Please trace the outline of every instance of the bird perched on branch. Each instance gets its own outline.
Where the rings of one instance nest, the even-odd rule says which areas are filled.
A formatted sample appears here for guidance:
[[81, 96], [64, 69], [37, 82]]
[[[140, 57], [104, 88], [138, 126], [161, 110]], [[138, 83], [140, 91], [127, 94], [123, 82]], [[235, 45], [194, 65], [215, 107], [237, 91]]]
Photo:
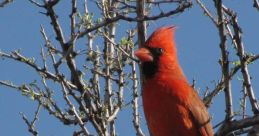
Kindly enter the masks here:
[[196, 91], [190, 86], [178, 62], [174, 38], [175, 26], [169, 26], [165, 27], [162, 27], [156, 30], [149, 38], [142, 47], [134, 53], [138, 57], [142, 64], [142, 71], [144, 76], [143, 87], [143, 95], [142, 93], [144, 111], [147, 123], [152, 136], [213, 136], [213, 131], [207, 110]]

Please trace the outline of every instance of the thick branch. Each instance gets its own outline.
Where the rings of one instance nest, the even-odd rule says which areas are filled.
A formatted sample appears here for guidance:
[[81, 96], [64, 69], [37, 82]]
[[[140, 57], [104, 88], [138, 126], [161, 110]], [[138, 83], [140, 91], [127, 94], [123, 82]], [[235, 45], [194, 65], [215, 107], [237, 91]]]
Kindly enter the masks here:
[[[133, 124], [135, 129], [137, 133], [135, 134], [138, 136], [145, 136], [140, 126], [140, 116], [138, 111], [139, 105], [139, 101], [138, 101], [140, 96], [138, 92], [138, 80], [136, 72], [136, 62], [132, 61], [131, 65], [132, 75], [133, 87], [132, 85], [133, 95], [132, 105], [133, 111]], [[133, 51], [132, 49], [132, 54], [131, 54], [133, 57]]]
[[253, 126], [259, 124], [259, 116], [253, 116], [255, 117], [250, 117], [240, 120], [236, 121], [232, 121], [229, 125], [226, 125], [215, 134], [215, 136], [224, 136], [231, 132], [233, 132], [237, 130], [242, 129]]
[[231, 83], [229, 78], [229, 65], [228, 54], [229, 54], [227, 50], [226, 41], [225, 29], [224, 24], [225, 23], [224, 20], [223, 10], [222, 5], [223, 7], [222, 0], [214, 0], [216, 9], [217, 9], [218, 19], [218, 23], [219, 23], [218, 27], [220, 40], [221, 41], [220, 46], [222, 57], [221, 59], [222, 73], [224, 80], [224, 88], [226, 104], [226, 120], [230, 121], [233, 116], [233, 109], [232, 98]]

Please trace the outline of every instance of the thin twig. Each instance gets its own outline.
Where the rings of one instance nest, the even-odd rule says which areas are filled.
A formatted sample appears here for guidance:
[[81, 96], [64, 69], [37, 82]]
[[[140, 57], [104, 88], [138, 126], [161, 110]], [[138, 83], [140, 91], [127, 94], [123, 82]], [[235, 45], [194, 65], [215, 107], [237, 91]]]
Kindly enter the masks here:
[[[56, 75], [45, 69], [40, 67], [36, 64], [35, 63], [32, 58], [28, 58], [22, 55], [17, 51], [15, 51], [10, 54], [3, 52], [0, 51], [0, 56], [5, 58], [12, 59], [27, 65], [29, 66], [38, 72], [42, 75], [46, 77], [47, 78], [52, 79], [54, 81], [61, 81], [60, 77], [59, 77]], [[67, 85], [69, 85], [70, 88], [77, 89], [77, 87], [70, 82], [65, 79], [61, 79], [65, 81]]]
[[[205, 98], [204, 96], [203, 102], [205, 103], [206, 107], [209, 107], [211, 104], [213, 99], [224, 87], [224, 81], [225, 83], [224, 79], [221, 79], [219, 83], [216, 85], [215, 89], [214, 89], [207, 95], [206, 96]], [[241, 65], [236, 65], [235, 67], [231, 69], [228, 79], [230, 79], [241, 69]], [[259, 53], [258, 55], [252, 56], [248, 56], [246, 59], [246, 63], [249, 64], [250, 64], [255, 61], [259, 59]]]
[[64, 98], [66, 101], [68, 105], [69, 106], [71, 111], [72, 111], [76, 118], [84, 134], [84, 135], [89, 136], [89, 133], [84, 124], [84, 123], [76, 110], [75, 106], [74, 106], [68, 96], [68, 93], [66, 88], [63, 82], [62, 81], [61, 85], [63, 93]]
[[87, 29], [86, 30], [79, 33], [79, 38], [84, 36], [88, 33], [96, 30], [104, 26], [106, 26], [112, 23], [116, 22], [120, 20], [123, 20], [131, 22], [141, 22], [146, 21], [157, 20], [161, 18], [168, 17], [172, 15], [174, 15], [182, 12], [186, 9], [191, 7], [192, 5], [192, 3], [190, 2], [185, 2], [181, 4], [174, 10], [170, 11], [163, 13], [165, 12], [161, 12], [160, 14], [152, 16], [143, 16], [142, 18], [136, 17], [130, 17], [119, 14], [118, 14], [114, 17], [113, 18], [109, 18], [100, 23], [99, 23], [92, 27]]
[[123, 49], [121, 48], [119, 44], [117, 44], [113, 41], [104, 33], [103, 34], [103, 35], [106, 39], [107, 40], [114, 45], [114, 47], [118, 49], [125, 55], [129, 58], [133, 60], [134, 61], [139, 62], [139, 60], [138, 60], [128, 53]]
[[8, 4], [12, 3], [14, 0], [5, 0], [2, 2], [0, 2], [0, 7], [3, 7], [7, 5]]
[[39, 7], [44, 7], [44, 5], [39, 3], [40, 2], [38, 2], [34, 0], [27, 0], [30, 2], [35, 5]]
[[215, 25], [218, 26], [218, 21], [214, 18], [210, 12], [206, 7], [204, 3], [200, 0], [196, 0], [196, 1], [201, 8], [204, 12], [204, 14], [208, 16]]

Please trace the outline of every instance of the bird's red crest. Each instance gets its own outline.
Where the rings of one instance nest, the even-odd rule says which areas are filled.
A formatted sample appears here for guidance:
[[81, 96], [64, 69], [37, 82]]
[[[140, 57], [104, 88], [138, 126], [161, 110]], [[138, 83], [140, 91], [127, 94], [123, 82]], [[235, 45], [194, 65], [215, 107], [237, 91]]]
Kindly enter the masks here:
[[171, 49], [175, 49], [175, 47], [173, 47], [175, 43], [173, 41], [174, 33], [176, 29], [176, 26], [164, 26], [166, 27], [161, 27], [154, 31], [147, 41], [146, 40], [145, 46], [151, 47], [154, 48], [161, 47], [166, 49], [167, 50]]

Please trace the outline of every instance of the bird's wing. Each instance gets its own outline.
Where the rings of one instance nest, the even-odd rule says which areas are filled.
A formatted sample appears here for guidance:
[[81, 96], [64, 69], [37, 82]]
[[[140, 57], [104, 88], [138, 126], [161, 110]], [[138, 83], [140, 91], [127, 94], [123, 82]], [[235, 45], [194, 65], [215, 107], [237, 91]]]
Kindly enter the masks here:
[[189, 99], [191, 100], [189, 104], [189, 108], [191, 116], [194, 122], [198, 129], [201, 136], [213, 136], [213, 129], [210, 122], [210, 118], [206, 108], [203, 103], [202, 101], [196, 101], [200, 99], [200, 98], [197, 92], [191, 87], [190, 86], [191, 92], [190, 90], [191, 94], [190, 97], [192, 97], [195, 99]]

